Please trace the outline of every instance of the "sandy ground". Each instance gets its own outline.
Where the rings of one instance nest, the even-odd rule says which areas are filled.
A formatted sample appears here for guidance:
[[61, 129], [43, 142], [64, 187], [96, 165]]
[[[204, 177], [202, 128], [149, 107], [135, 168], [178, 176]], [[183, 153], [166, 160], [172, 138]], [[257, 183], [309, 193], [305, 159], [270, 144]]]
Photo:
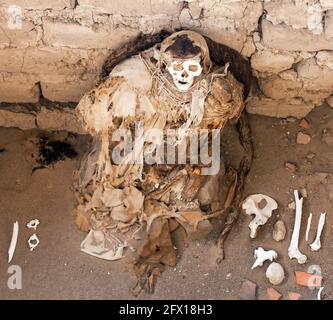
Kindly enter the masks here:
[[[333, 299], [333, 284], [331, 275], [333, 271], [332, 238], [333, 212], [328, 195], [333, 186], [329, 182], [321, 183], [323, 173], [333, 172], [333, 148], [322, 142], [322, 131], [326, 128], [333, 128], [333, 110], [324, 106], [317, 109], [307, 117], [311, 127], [306, 130], [300, 128], [299, 122], [255, 116], [250, 116], [255, 148], [255, 159], [244, 194], [263, 193], [276, 199], [280, 206], [267, 224], [262, 228], [255, 240], [250, 240], [248, 225], [251, 218], [242, 213], [226, 244], [226, 259], [219, 265], [215, 265], [212, 247], [217, 234], [213, 232], [208, 239], [193, 242], [187, 238], [180, 229], [175, 237], [179, 253], [179, 262], [176, 268], [167, 269], [157, 283], [155, 293], [151, 295], [142, 294], [139, 298], [146, 299], [239, 299], [241, 285], [246, 278], [258, 284], [258, 299], [267, 299], [266, 289], [271, 286], [265, 276], [267, 264], [252, 271], [250, 269], [254, 261], [253, 250], [259, 246], [277, 251], [279, 255], [278, 261], [285, 267], [286, 280], [275, 288], [283, 294], [283, 299], [288, 299], [287, 291], [295, 291], [302, 294], [303, 299], [316, 299], [316, 291], [295, 285], [294, 270], [307, 271], [308, 267], [314, 264], [320, 265], [323, 278], [323, 299]], [[86, 234], [77, 230], [71, 215], [75, 200], [72, 189], [72, 171], [79, 166], [80, 157], [58, 162], [54, 167], [38, 170], [32, 174], [31, 139], [37, 132], [24, 132], [17, 129], [0, 128], [0, 147], [7, 149], [0, 154], [0, 215], [1, 221], [0, 244], [0, 298], [5, 299], [133, 299], [128, 290], [135, 280], [130, 271], [126, 259], [115, 262], [103, 261], [80, 252], [79, 247]], [[289, 260], [287, 253], [294, 220], [294, 211], [287, 207], [293, 199], [293, 190], [295, 189], [306, 188], [308, 196], [305, 200], [300, 246], [302, 252], [308, 256], [307, 264], [301, 265]], [[13, 223], [16, 219], [21, 226], [16, 252], [11, 264], [21, 266], [23, 274], [23, 290], [11, 290], [7, 288], [8, 273], [7, 254]], [[318, 252], [311, 252], [305, 240], [306, 221], [310, 211], [314, 214], [310, 237], [311, 243], [314, 238], [320, 212], [327, 212], [327, 219], [322, 238], [322, 249]], [[224, 135], [226, 164], [236, 164], [236, 159], [239, 154], [235, 131], [229, 127]], [[33, 232], [24, 226], [31, 218], [38, 218], [41, 222], [37, 232], [41, 242], [35, 251], [30, 252], [26, 241]], [[279, 217], [287, 224], [287, 236], [283, 242], [275, 242], [272, 238], [273, 224]], [[295, 144], [296, 135], [300, 130], [313, 136], [308, 145]], [[85, 150], [87, 139], [79, 137], [73, 142], [80, 154]], [[284, 165], [286, 161], [297, 163], [298, 170], [295, 174], [287, 170]]]

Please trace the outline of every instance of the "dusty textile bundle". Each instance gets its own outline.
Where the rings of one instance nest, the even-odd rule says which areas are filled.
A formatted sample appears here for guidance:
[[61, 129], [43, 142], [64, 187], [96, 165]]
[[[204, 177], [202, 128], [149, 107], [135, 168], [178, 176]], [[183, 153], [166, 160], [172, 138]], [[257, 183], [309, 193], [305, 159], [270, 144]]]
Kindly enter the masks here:
[[[164, 265], [172, 266], [176, 265], [176, 254], [172, 240], [172, 232], [181, 225], [192, 239], [197, 239], [206, 236], [211, 230], [210, 215], [203, 211], [202, 207], [221, 208], [217, 196], [219, 177], [224, 174], [223, 165], [212, 173], [205, 173], [210, 164], [191, 161], [191, 154], [185, 154], [185, 162], [167, 162], [169, 148], [174, 146], [175, 154], [179, 156], [190, 143], [189, 137], [198, 135], [203, 128], [209, 130], [205, 143], [208, 147], [208, 155], [214, 153], [212, 146], [217, 137], [213, 135], [214, 128], [222, 131], [228, 120], [237, 121], [244, 107], [244, 87], [228, 70], [229, 65], [219, 66], [212, 63], [206, 41], [200, 34], [190, 31], [182, 31], [173, 34], [157, 45], [118, 64], [104, 82], [84, 96], [77, 107], [77, 114], [87, 130], [94, 138], [92, 149], [83, 160], [76, 176], [75, 188], [79, 203], [75, 212], [76, 222], [81, 229], [89, 232], [81, 247], [82, 251], [103, 259], [114, 260], [122, 258], [127, 251], [135, 250], [137, 257], [134, 267], [139, 278], [136, 289], [145, 287], [151, 290], [155, 279], [160, 273]], [[205, 147], [200, 144], [198, 152]], [[142, 158], [150, 160], [147, 164]]]

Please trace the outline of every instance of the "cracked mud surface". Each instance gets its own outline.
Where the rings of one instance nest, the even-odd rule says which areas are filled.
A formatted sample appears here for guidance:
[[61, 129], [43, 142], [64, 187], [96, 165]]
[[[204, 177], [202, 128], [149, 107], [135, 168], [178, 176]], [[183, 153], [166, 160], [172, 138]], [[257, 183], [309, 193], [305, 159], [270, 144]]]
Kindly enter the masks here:
[[[255, 151], [255, 158], [245, 191], [245, 196], [254, 193], [263, 193], [275, 198], [280, 206], [260, 232], [255, 240], [250, 240], [248, 225], [250, 218], [243, 213], [226, 241], [226, 259], [219, 265], [214, 265], [213, 242], [216, 236], [216, 230], [205, 240], [191, 242], [180, 228], [175, 235], [175, 244], [179, 251], [179, 261], [176, 268], [168, 268], [158, 280], [154, 295], [142, 294], [139, 298], [154, 299], [239, 299], [241, 285], [246, 278], [258, 284], [258, 299], [267, 299], [266, 289], [271, 286], [264, 275], [268, 264], [251, 271], [254, 249], [259, 246], [277, 251], [279, 255], [277, 260], [286, 270], [286, 280], [274, 288], [284, 295], [282, 299], [288, 299], [287, 291], [295, 291], [302, 294], [303, 299], [316, 299], [316, 292], [296, 285], [293, 271], [306, 271], [310, 265], [317, 264], [321, 266], [323, 279], [323, 299], [333, 299], [333, 279], [332, 233], [333, 215], [329, 195], [333, 198], [333, 179], [323, 173], [333, 173], [333, 148], [322, 141], [322, 131], [333, 127], [333, 110], [324, 106], [316, 109], [307, 117], [311, 129], [300, 129], [299, 121], [289, 122], [285, 120], [250, 115]], [[134, 281], [127, 259], [114, 262], [103, 261], [80, 252], [79, 248], [85, 234], [77, 230], [71, 215], [75, 200], [71, 187], [73, 169], [77, 168], [80, 158], [60, 161], [52, 167], [35, 171], [32, 175], [31, 145], [29, 141], [35, 132], [0, 128], [0, 148], [6, 148], [0, 155], [0, 215], [1, 219], [0, 252], [0, 298], [8, 299], [132, 299], [128, 291]], [[293, 189], [306, 188], [308, 196], [304, 201], [304, 206], [300, 240], [300, 250], [309, 257], [306, 265], [298, 265], [295, 260], [290, 261], [287, 252], [294, 222], [294, 211], [288, 208], [288, 204], [293, 201]], [[11, 265], [20, 265], [23, 273], [23, 290], [8, 290], [7, 285], [8, 275], [7, 254], [13, 223], [17, 220], [20, 225], [18, 244]], [[306, 219], [311, 211], [313, 215], [309, 243], [314, 239], [320, 212], [327, 212], [326, 223], [322, 236], [322, 249], [318, 252], [311, 252], [305, 240]], [[224, 135], [226, 149], [224, 156], [226, 162], [236, 165], [240, 152], [235, 131], [229, 126]], [[41, 243], [32, 253], [28, 249], [27, 240], [33, 232], [24, 226], [34, 217], [42, 221], [37, 230]], [[273, 226], [278, 217], [286, 223], [287, 233], [285, 240], [276, 243], [272, 238]], [[313, 137], [308, 145], [296, 145], [296, 134], [300, 131], [309, 134]], [[80, 137], [73, 142], [81, 155], [86, 146], [86, 138]], [[285, 168], [285, 162], [295, 163], [299, 169], [294, 174]], [[217, 231], [219, 224], [217, 220], [215, 226]]]

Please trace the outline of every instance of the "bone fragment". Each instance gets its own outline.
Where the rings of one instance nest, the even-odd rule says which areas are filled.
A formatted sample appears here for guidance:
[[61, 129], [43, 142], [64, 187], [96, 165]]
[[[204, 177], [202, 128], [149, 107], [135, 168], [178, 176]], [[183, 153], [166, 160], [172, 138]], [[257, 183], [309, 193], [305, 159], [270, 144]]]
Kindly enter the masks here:
[[30, 251], [32, 251], [38, 246], [40, 242], [39, 239], [36, 234], [32, 234], [28, 240], [28, 243]]
[[265, 261], [268, 260], [272, 261], [277, 258], [278, 255], [276, 251], [272, 250], [265, 251], [261, 246], [254, 251], [254, 256], [256, 259], [256, 260], [251, 268], [251, 270], [259, 266], [262, 266]]
[[303, 198], [299, 198], [298, 191], [294, 189], [294, 194], [296, 207], [295, 214], [295, 220], [294, 227], [291, 239], [290, 245], [288, 249], [288, 254], [290, 259], [294, 259], [293, 258], [297, 259], [298, 263], [300, 264], [304, 264], [307, 260], [307, 256], [301, 253], [298, 247], [299, 243], [299, 236], [301, 224], [302, 212]]
[[8, 252], [8, 263], [10, 263], [14, 255], [14, 254], [16, 247], [18, 237], [19, 227], [17, 220], [13, 225], [13, 229], [12, 236]]
[[38, 225], [40, 224], [40, 221], [38, 219], [34, 219], [28, 222], [30, 223], [27, 224], [27, 228], [36, 230]]
[[270, 197], [266, 195], [260, 194], [254, 194], [247, 197], [244, 201], [242, 205], [242, 209], [245, 210], [246, 215], [255, 215], [255, 216], [249, 225], [250, 230], [250, 237], [255, 238], [257, 234], [258, 228], [259, 226], [264, 225], [271, 216], [273, 210], [277, 209], [278, 206], [276, 201]]
[[318, 251], [321, 247], [321, 243], [320, 239], [325, 222], [326, 214], [327, 213], [321, 213], [319, 220], [316, 237], [313, 243], [311, 244], [310, 245], [311, 250], [314, 251]]
[[311, 225], [312, 219], [312, 213], [310, 213], [307, 221], [306, 235], [305, 238], [307, 242], [308, 240], [308, 238]]

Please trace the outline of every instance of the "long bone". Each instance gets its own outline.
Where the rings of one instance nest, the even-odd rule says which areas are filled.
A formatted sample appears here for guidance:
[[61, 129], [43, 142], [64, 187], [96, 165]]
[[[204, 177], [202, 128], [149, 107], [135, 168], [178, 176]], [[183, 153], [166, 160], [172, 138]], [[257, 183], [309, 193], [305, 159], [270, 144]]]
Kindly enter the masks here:
[[295, 212], [295, 220], [294, 227], [291, 239], [290, 245], [288, 249], [288, 255], [290, 259], [294, 259], [293, 258], [297, 259], [298, 263], [300, 264], [304, 264], [307, 260], [307, 256], [301, 253], [298, 247], [299, 243], [299, 236], [301, 224], [302, 212], [303, 198], [299, 198], [298, 191], [294, 189], [294, 194], [296, 207]]
[[314, 251], [318, 251], [321, 247], [321, 243], [320, 239], [323, 228], [325, 223], [326, 213], [321, 213], [318, 224], [317, 232], [316, 237], [313, 243], [311, 244], [310, 245], [311, 250]]

